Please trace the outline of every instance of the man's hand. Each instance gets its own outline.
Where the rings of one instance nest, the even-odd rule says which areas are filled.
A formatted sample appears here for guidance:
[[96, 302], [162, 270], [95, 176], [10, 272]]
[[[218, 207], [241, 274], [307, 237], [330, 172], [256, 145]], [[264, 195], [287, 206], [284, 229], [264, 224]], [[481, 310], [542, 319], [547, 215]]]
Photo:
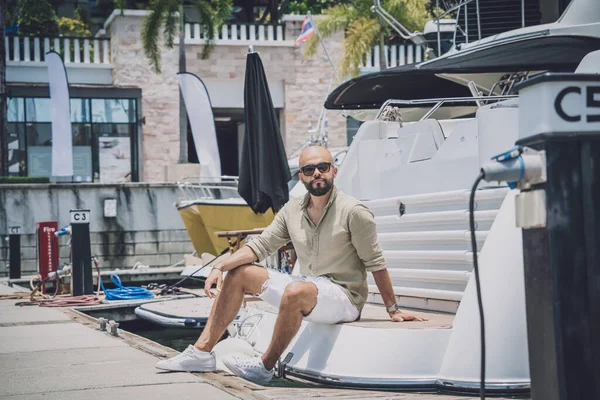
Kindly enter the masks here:
[[205, 281], [204, 291], [207, 296], [212, 299], [216, 297], [216, 295], [212, 293], [210, 289], [211, 289], [212, 285], [216, 283], [216, 289], [218, 293], [221, 289], [223, 277], [223, 273], [221, 270], [213, 268], [208, 276]]
[[394, 322], [413, 321], [417, 321], [421, 322], [429, 320], [428, 319], [424, 317], [404, 313], [400, 311], [395, 311], [397, 312], [391, 313], [389, 314], [391, 319]]

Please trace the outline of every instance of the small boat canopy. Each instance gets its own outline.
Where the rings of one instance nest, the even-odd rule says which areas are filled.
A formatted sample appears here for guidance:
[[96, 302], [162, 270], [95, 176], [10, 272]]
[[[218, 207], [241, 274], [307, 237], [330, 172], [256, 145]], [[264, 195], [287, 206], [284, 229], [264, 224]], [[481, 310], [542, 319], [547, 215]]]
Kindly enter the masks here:
[[600, 39], [587, 36], [547, 36], [543, 31], [534, 36], [515, 37], [502, 43], [497, 43], [457, 52], [452, 55], [416, 64], [411, 64], [361, 76], [343, 83], [330, 94], [325, 103], [326, 109], [376, 109], [389, 99], [412, 100], [434, 98], [461, 97], [471, 96], [468, 87], [450, 80], [454, 76], [467, 75], [477, 83], [477, 74], [485, 75], [532, 71], [573, 72], [585, 55], [600, 48]]

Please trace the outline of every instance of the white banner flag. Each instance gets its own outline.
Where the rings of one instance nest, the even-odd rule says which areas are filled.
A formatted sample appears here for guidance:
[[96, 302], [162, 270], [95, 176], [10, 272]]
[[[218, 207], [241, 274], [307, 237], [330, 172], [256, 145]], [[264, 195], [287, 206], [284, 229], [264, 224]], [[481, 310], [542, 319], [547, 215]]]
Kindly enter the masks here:
[[179, 82], [187, 112], [190, 122], [196, 150], [200, 164], [200, 179], [203, 181], [220, 181], [221, 171], [220, 158], [216, 134], [216, 129], [209, 95], [205, 86], [199, 77], [191, 73], [178, 73]]
[[50, 96], [52, 123], [52, 176], [73, 176], [73, 161], [72, 134], [70, 116], [70, 106], [68, 86], [66, 71], [62, 58], [57, 52], [47, 52], [45, 57], [48, 68], [48, 73]]

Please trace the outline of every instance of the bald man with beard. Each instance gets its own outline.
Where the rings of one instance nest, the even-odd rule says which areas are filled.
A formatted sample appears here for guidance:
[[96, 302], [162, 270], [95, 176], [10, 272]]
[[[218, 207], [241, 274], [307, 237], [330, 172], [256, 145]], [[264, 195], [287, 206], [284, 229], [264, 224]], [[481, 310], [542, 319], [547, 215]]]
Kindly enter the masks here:
[[[425, 318], [404, 313], [398, 307], [377, 235], [373, 214], [362, 203], [338, 190], [333, 184], [338, 170], [334, 165], [331, 153], [323, 147], [313, 146], [304, 150], [299, 159], [299, 178], [309, 192], [302, 198], [293, 198], [279, 211], [274, 220], [260, 236], [214, 266], [205, 283], [205, 293], [211, 298], [216, 298], [206, 326], [196, 343], [177, 356], [157, 363], [156, 368], [172, 371], [210, 372], [216, 370], [216, 361], [212, 349], [239, 311], [245, 294], [256, 295], [279, 310], [270, 345], [262, 357], [246, 358], [227, 356], [222, 361], [234, 374], [259, 384], [266, 384], [272, 379], [276, 362], [299, 330], [302, 320], [328, 324], [358, 320], [368, 295], [367, 272], [371, 272], [392, 321], [425, 321]], [[254, 264], [275, 252], [289, 241], [293, 243], [300, 268], [300, 276], [286, 274]], [[216, 283], [218, 295], [214, 295], [209, 289]], [[228, 274], [224, 282], [222, 275], [226, 270]]]

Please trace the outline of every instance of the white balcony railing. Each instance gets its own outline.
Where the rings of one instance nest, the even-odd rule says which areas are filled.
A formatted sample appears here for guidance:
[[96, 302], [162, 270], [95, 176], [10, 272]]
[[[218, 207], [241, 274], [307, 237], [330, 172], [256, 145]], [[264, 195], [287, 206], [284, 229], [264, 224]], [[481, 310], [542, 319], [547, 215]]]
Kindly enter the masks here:
[[21, 63], [38, 62], [45, 62], [45, 53], [52, 50], [58, 52], [62, 56], [65, 63], [80, 64], [110, 64], [110, 39], [84, 38], [69, 38], [65, 37], [55, 38], [44, 38], [15, 36], [5, 37], [6, 58], [7, 62], [17, 62]]
[[[384, 46], [386, 57], [387, 68], [392, 68], [398, 66], [415, 63], [422, 61], [422, 47], [411, 44], [401, 44], [397, 45]], [[373, 50], [367, 54], [366, 60], [365, 64], [361, 67], [361, 70], [366, 72], [380, 70], [380, 53], [379, 46], [376, 46]]]
[[[278, 25], [232, 24], [226, 24], [221, 27], [221, 29], [215, 32], [214, 41], [219, 45], [243, 45], [259, 43], [262, 45], [285, 46], [293, 45], [294, 42], [285, 40], [284, 35], [284, 25]], [[187, 44], [203, 44], [207, 38], [205, 32], [202, 31], [199, 24], [188, 24], [185, 24], [185, 40]]]

